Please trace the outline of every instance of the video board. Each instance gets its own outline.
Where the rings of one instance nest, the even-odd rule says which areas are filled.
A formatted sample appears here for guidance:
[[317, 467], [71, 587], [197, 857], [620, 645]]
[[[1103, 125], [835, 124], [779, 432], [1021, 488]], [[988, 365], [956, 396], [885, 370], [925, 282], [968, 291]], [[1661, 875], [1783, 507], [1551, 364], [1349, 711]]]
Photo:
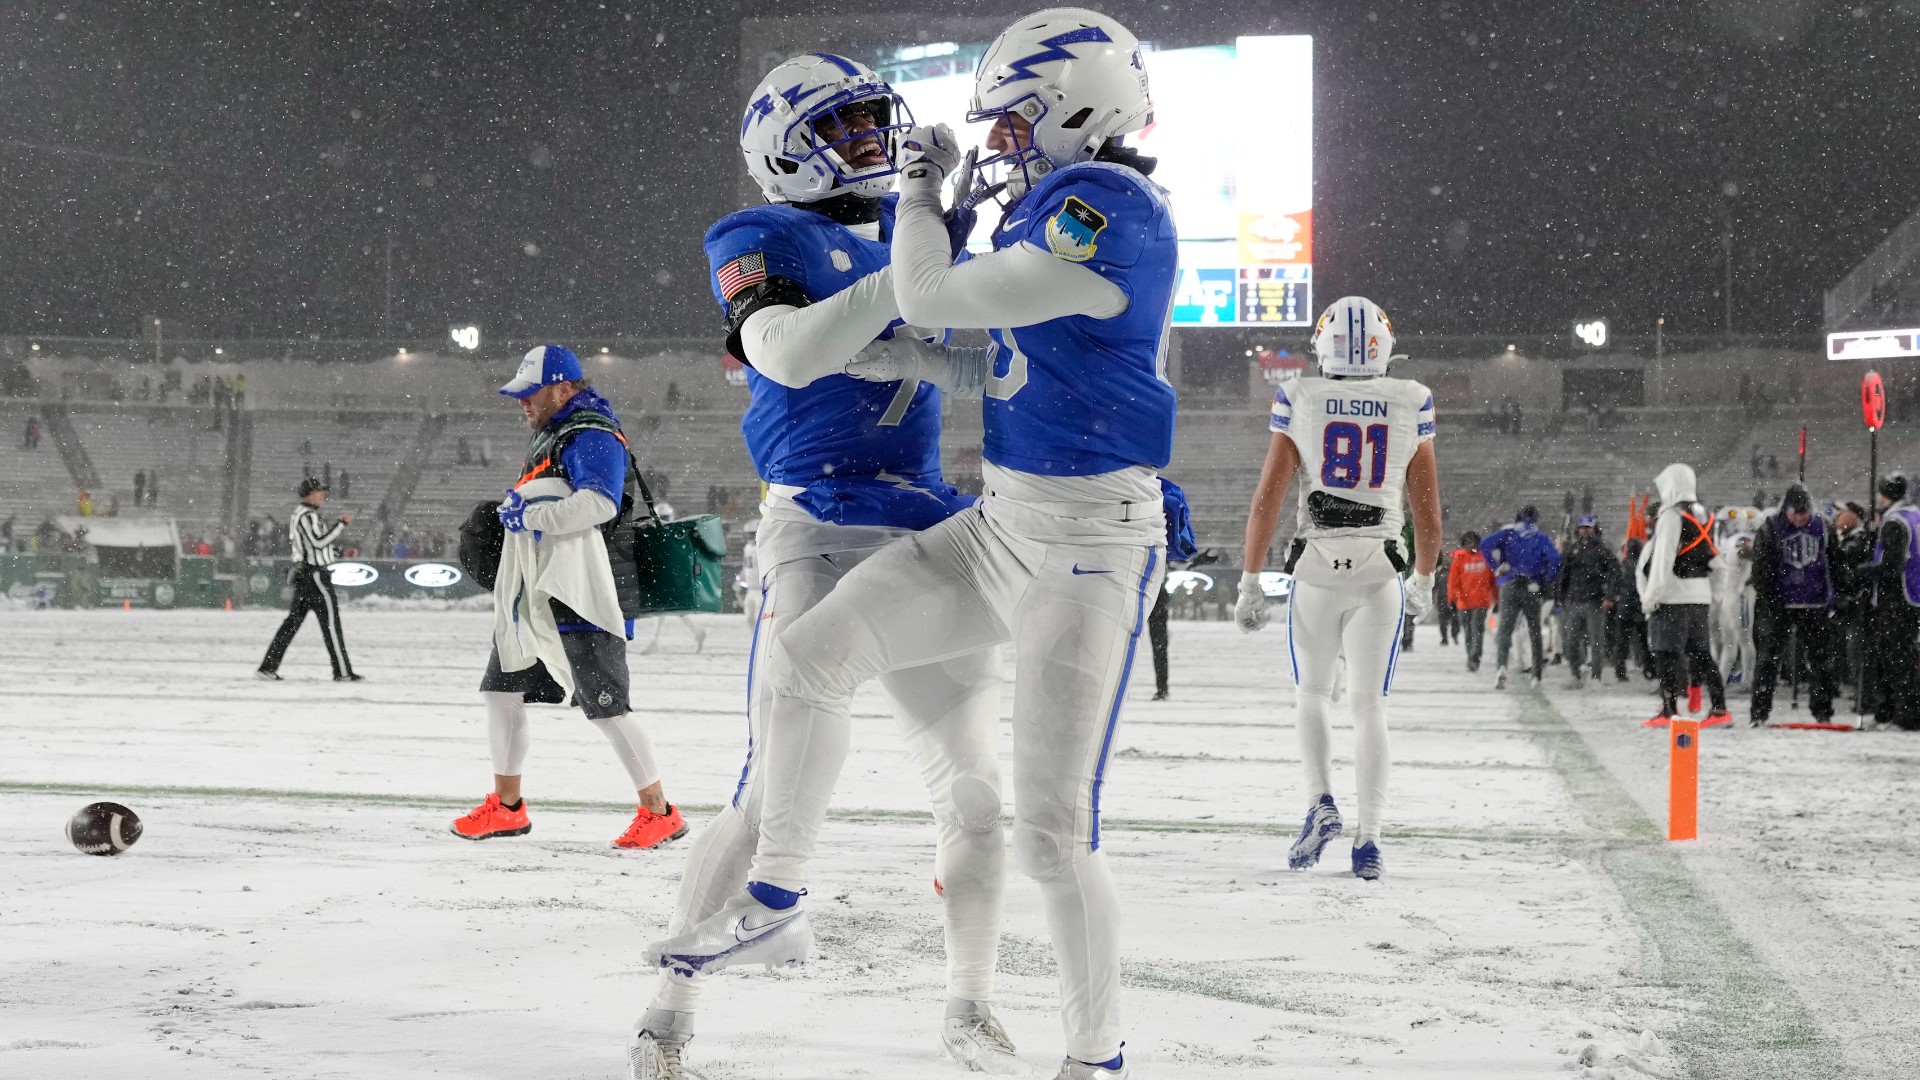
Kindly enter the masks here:
[[[1152, 178], [1169, 191], [1181, 240], [1172, 322], [1181, 326], [1307, 326], [1312, 322], [1312, 52], [1310, 35], [1240, 37], [1227, 44], [1172, 48], [1143, 45], [1154, 105], [1153, 123], [1126, 141], [1159, 161]], [[873, 65], [903, 97], [920, 123], [948, 122], [968, 147], [983, 143], [985, 126], [964, 123], [982, 43], [924, 42], [886, 52]], [[997, 216], [988, 206], [972, 243], [983, 250]]]

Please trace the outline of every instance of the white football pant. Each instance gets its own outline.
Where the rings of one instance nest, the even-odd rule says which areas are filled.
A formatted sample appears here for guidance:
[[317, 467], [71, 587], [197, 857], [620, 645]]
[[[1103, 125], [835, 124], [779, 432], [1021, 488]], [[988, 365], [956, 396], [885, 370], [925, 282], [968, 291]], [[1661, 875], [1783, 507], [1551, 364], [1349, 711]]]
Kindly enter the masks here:
[[896, 541], [871, 557], [776, 641], [765, 740], [762, 836], [748, 878], [799, 891], [846, 752], [850, 697], [857, 685], [886, 673], [1011, 642], [1014, 648], [1014, 849], [1020, 868], [1039, 883], [1060, 970], [1068, 1054], [1083, 1061], [1105, 1061], [1120, 1053], [1118, 899], [1100, 844], [1099, 815], [1103, 770], [1147, 614], [1165, 573], [1161, 530], [1114, 539], [1086, 528], [1085, 519], [1056, 517], [991, 497], [934, 528]]
[[[940, 883], [945, 913], [948, 996], [986, 1003], [993, 1001], [1003, 896], [1005, 853], [997, 753], [1001, 676], [997, 650], [985, 650], [890, 673], [880, 678], [909, 752], [927, 782], [937, 829], [935, 877]], [[759, 840], [763, 788], [760, 755], [770, 694], [766, 677], [775, 644], [800, 617], [831, 593], [841, 578], [905, 530], [835, 525], [768, 517], [757, 535], [762, 578], [753, 602], [760, 612], [748, 658], [748, 759], [729, 804], [694, 838], [669, 933], [678, 933], [707, 918], [746, 887], [748, 866]], [[652, 1007], [688, 1013], [697, 1009], [706, 978], [664, 975]]]
[[1341, 674], [1340, 656], [1345, 655], [1346, 696], [1356, 734], [1355, 754], [1358, 809], [1354, 835], [1356, 845], [1379, 838], [1387, 790], [1390, 751], [1387, 724], [1387, 705], [1399, 646], [1404, 605], [1402, 581], [1397, 576], [1362, 584], [1324, 585], [1295, 581], [1288, 607], [1289, 648], [1296, 687], [1296, 723], [1310, 806], [1331, 791], [1330, 723], [1335, 681]]

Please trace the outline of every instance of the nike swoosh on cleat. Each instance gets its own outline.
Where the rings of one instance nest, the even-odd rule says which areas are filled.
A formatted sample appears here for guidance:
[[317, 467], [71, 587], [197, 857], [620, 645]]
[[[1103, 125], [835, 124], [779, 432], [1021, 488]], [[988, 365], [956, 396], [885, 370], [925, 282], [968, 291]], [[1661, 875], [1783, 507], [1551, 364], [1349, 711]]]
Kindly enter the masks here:
[[[737, 922], [733, 932], [737, 942], [746, 943], [754, 940], [772, 930], [792, 921], [800, 913], [796, 911], [785, 916], [771, 921], [756, 927], [747, 927], [745, 916]], [[742, 936], [743, 930], [747, 931], [747, 936]]]
[[1109, 574], [1114, 572], [1111, 570], [1083, 569], [1076, 563], [1072, 568], [1071, 572], [1075, 575], [1104, 574]]

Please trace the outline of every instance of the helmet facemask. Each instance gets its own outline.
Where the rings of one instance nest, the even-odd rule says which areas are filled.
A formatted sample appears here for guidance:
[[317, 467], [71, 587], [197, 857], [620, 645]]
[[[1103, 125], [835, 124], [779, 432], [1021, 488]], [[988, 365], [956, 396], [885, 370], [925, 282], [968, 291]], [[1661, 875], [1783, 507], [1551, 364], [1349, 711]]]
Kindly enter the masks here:
[[[782, 141], [796, 167], [818, 161], [836, 177], [840, 188], [877, 198], [891, 188], [897, 168], [899, 135], [913, 125], [912, 113], [903, 100], [883, 83], [876, 86], [851, 87], [800, 110], [788, 126]], [[859, 164], [857, 160], [869, 139], [878, 144], [880, 160]], [[776, 162], [776, 167], [787, 169], [787, 165]]]

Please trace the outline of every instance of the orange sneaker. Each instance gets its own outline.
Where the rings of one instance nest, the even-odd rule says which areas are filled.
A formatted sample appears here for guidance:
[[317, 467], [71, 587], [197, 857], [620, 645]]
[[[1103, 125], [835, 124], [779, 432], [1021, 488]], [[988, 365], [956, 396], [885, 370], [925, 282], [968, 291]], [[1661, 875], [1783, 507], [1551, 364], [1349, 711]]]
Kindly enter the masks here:
[[643, 806], [639, 807], [635, 818], [626, 831], [612, 843], [614, 847], [624, 849], [649, 849], [684, 836], [689, 830], [678, 808], [669, 804], [666, 814], [656, 814]]
[[468, 814], [455, 820], [451, 830], [454, 834], [470, 840], [481, 840], [494, 837], [524, 835], [530, 832], [531, 827], [526, 804], [523, 799], [518, 809], [507, 809], [496, 794], [489, 794], [484, 802]]

